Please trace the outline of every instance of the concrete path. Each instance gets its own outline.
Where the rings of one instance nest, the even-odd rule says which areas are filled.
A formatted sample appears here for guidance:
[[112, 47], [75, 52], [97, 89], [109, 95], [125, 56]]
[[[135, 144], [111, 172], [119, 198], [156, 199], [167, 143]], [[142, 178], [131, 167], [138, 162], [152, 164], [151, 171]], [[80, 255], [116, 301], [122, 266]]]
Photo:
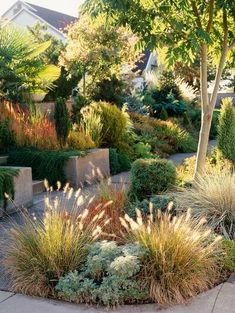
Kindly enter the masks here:
[[[156, 304], [136, 305], [129, 305], [123, 306], [113, 311], [119, 313], [153, 313], [157, 312], [168, 313], [235, 313], [235, 284], [231, 282], [227, 282], [218, 286], [211, 290], [199, 295], [186, 305], [178, 305], [161, 311]], [[74, 304], [58, 301], [38, 298], [34, 298], [18, 294], [15, 294], [7, 292], [0, 292], [0, 313], [76, 313], [103, 313], [107, 312], [107, 308]]]
[[[172, 161], [175, 165], [178, 165], [182, 163], [185, 159], [196, 155], [196, 151], [195, 153], [180, 153], [174, 154], [170, 156], [169, 157], [168, 159]], [[216, 145], [216, 140], [210, 140], [208, 146], [208, 152], [210, 152]]]

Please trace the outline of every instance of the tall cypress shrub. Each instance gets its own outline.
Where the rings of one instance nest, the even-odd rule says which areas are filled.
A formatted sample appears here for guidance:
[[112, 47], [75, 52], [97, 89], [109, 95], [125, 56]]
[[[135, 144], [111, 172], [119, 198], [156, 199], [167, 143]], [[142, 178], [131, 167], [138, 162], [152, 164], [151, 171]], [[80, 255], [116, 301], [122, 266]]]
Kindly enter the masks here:
[[66, 105], [66, 101], [65, 99], [60, 97], [61, 98], [57, 98], [55, 105], [54, 115], [55, 125], [57, 136], [59, 142], [61, 147], [64, 147], [66, 143], [69, 134], [70, 126], [70, 119], [68, 110]]
[[224, 158], [231, 160], [234, 162], [235, 160], [235, 110], [233, 106], [232, 98], [224, 98], [222, 101], [220, 117], [219, 118], [218, 130], [217, 143], [218, 148]]

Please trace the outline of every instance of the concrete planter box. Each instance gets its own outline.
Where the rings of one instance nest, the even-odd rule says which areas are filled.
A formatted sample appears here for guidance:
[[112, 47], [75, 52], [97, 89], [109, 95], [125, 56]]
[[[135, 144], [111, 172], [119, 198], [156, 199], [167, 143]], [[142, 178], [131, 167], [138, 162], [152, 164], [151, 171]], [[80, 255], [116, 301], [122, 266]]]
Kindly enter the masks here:
[[[13, 168], [19, 169], [19, 172], [18, 176], [14, 177], [14, 184], [15, 190], [14, 203], [13, 205], [10, 201], [8, 204], [7, 209], [7, 213], [12, 213], [23, 207], [28, 207], [32, 205], [33, 203], [33, 198], [32, 177], [32, 171], [30, 167], [10, 167]], [[0, 208], [0, 217], [2, 216], [3, 210], [4, 209]]]
[[109, 154], [109, 149], [91, 149], [86, 156], [82, 157], [75, 156], [68, 158], [70, 159], [66, 162], [65, 171], [66, 178], [70, 185], [76, 188], [82, 187], [85, 184], [90, 184], [96, 181], [100, 180], [104, 177], [110, 177]]

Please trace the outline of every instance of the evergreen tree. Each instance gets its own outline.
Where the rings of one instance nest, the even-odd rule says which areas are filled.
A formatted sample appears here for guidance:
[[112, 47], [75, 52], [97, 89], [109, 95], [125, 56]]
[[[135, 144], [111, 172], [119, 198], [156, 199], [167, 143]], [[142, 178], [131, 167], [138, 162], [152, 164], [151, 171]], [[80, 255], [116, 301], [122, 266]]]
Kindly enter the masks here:
[[61, 98], [57, 98], [55, 105], [54, 117], [55, 121], [55, 125], [57, 136], [59, 142], [61, 147], [64, 147], [66, 143], [70, 128], [70, 122], [69, 113], [66, 105], [66, 101], [65, 99], [60, 97]]
[[226, 98], [222, 100], [222, 104], [220, 118], [219, 117], [218, 131], [217, 142], [218, 148], [224, 158], [234, 161], [235, 161], [235, 112], [233, 107], [232, 98]]

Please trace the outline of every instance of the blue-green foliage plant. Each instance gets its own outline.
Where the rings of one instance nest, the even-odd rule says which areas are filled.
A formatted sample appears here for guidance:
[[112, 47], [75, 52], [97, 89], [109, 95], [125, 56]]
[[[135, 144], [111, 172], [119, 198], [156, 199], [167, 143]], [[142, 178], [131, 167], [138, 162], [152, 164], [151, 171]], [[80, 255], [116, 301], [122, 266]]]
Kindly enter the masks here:
[[58, 283], [56, 289], [61, 298], [78, 303], [88, 303], [101, 304], [110, 307], [116, 306], [125, 303], [130, 303], [147, 300], [148, 296], [147, 290], [142, 286], [141, 282], [136, 278], [141, 269], [142, 264], [141, 260], [144, 256], [146, 252], [145, 249], [138, 245], [134, 244], [128, 244], [120, 246], [119, 247], [115, 241], [103, 241], [94, 243], [90, 246], [87, 258], [81, 272], [76, 271], [68, 273], [65, 277], [60, 278]]

